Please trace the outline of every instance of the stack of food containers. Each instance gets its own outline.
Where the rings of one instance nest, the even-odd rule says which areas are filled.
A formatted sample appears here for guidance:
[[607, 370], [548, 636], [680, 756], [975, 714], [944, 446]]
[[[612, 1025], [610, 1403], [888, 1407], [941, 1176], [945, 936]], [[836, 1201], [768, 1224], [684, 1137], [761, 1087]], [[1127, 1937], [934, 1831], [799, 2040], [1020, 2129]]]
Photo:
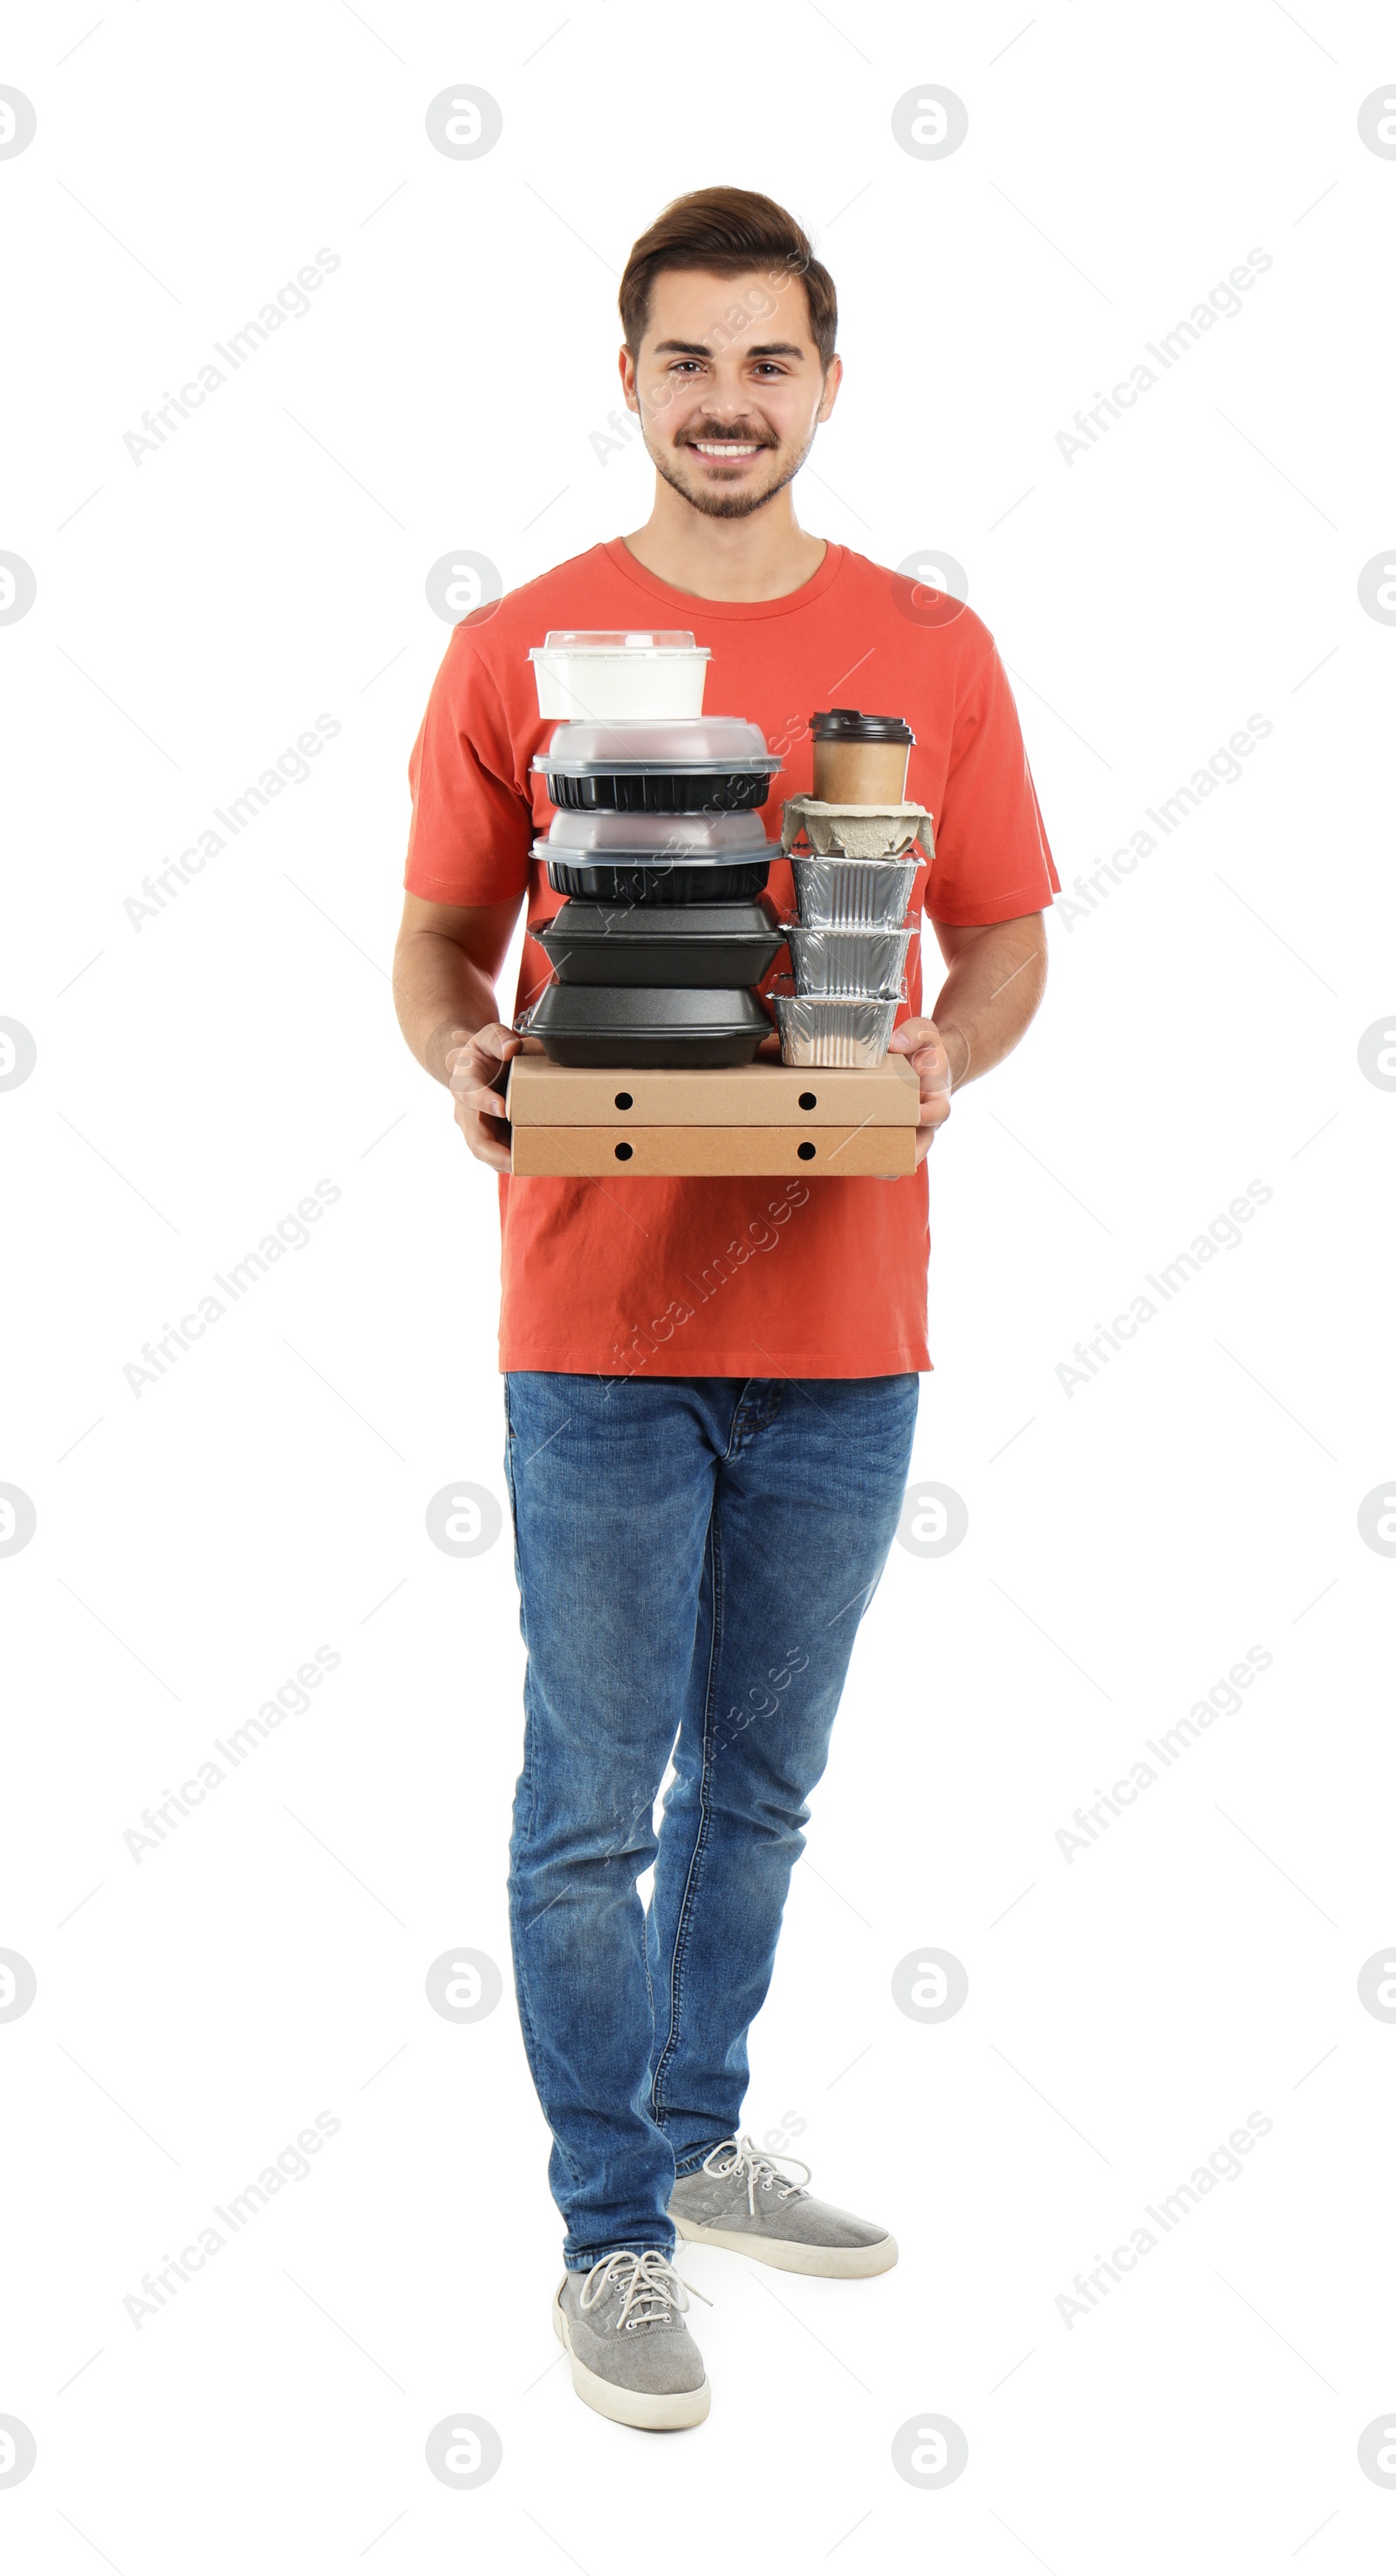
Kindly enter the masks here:
[[771, 1025], [753, 990], [769, 967], [785, 935], [765, 892], [771, 850], [757, 813], [780, 766], [757, 727], [737, 718], [701, 715], [707, 654], [688, 633], [553, 633], [532, 653], [542, 715], [563, 718], [535, 763], [558, 810], [547, 837], [534, 846], [564, 904], [538, 935], [556, 975], [524, 1022], [559, 1064], [697, 1067], [748, 1063]]
[[836, 707], [813, 716], [814, 794], [785, 802], [781, 847], [790, 854], [799, 919], [786, 927], [794, 973], [774, 993], [785, 1062], [813, 1066], [876, 1067], [886, 1054], [899, 1002], [906, 998], [906, 961], [913, 930], [904, 923], [918, 865], [916, 845], [932, 853], [931, 819], [925, 808], [903, 799], [912, 735], [902, 719]]

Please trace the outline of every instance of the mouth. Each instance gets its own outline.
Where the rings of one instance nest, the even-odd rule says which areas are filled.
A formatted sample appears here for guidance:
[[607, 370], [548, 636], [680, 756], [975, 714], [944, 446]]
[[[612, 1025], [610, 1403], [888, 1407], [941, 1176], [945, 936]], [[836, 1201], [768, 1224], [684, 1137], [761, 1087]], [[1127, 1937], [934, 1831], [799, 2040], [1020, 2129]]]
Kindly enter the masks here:
[[691, 440], [684, 442], [691, 451], [711, 462], [743, 464], [764, 451], [763, 443], [755, 441], [701, 441]]

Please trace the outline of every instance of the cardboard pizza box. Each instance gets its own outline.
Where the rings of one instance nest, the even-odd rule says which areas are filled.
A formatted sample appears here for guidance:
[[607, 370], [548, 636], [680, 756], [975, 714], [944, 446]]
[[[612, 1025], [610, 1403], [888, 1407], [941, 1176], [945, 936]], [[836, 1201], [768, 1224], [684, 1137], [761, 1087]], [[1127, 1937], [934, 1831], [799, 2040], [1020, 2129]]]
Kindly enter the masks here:
[[898, 1177], [915, 1171], [915, 1124], [836, 1124], [811, 1118], [806, 1123], [702, 1125], [674, 1121], [666, 1125], [632, 1125], [614, 1120], [608, 1125], [539, 1125], [514, 1122], [511, 1169], [517, 1175], [564, 1177], [806, 1175], [810, 1177]]
[[564, 1067], [534, 1053], [511, 1059], [505, 1113], [516, 1128], [619, 1127], [621, 1121], [648, 1128], [688, 1125], [707, 1129], [798, 1126], [802, 1134], [823, 1127], [916, 1128], [920, 1086], [904, 1055], [888, 1056], [877, 1069], [801, 1068], [763, 1060], [741, 1067], [701, 1070]]

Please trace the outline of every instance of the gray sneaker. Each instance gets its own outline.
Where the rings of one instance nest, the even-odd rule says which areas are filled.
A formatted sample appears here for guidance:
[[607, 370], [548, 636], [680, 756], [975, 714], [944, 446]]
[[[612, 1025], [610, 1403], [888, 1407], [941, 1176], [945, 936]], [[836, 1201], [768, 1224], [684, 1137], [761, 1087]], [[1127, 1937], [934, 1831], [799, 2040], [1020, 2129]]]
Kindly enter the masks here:
[[[798, 2159], [769, 2156], [746, 2137], [724, 2140], [696, 2171], [678, 2179], [668, 2209], [681, 2238], [745, 2253], [750, 2258], [787, 2271], [833, 2278], [862, 2278], [888, 2271], [898, 2260], [897, 2243], [887, 2230], [813, 2197], [807, 2189], [811, 2170]], [[779, 2169], [782, 2164], [799, 2164], [803, 2182], [790, 2181]]]
[[710, 2410], [710, 2390], [702, 2359], [680, 2313], [688, 2307], [688, 2289], [658, 2249], [615, 2252], [584, 2273], [568, 2271], [552, 2306], [554, 2328], [570, 2359], [573, 2387], [584, 2402], [612, 2420], [643, 2429], [677, 2429], [701, 2423]]

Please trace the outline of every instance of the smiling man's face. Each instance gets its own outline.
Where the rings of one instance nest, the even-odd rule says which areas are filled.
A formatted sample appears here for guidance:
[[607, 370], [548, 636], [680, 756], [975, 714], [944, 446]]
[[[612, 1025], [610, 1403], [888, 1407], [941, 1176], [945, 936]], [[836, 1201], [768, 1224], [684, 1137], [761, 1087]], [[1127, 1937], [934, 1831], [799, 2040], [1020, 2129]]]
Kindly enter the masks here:
[[637, 360], [622, 352], [622, 375], [627, 402], [638, 409], [646, 447], [659, 473], [693, 507], [712, 518], [743, 518], [760, 509], [789, 483], [809, 452], [817, 426], [831, 412], [842, 370], [835, 356], [826, 377], [811, 333], [805, 289], [798, 276], [760, 271], [729, 279], [701, 271], [662, 270], [653, 281], [648, 322]]

